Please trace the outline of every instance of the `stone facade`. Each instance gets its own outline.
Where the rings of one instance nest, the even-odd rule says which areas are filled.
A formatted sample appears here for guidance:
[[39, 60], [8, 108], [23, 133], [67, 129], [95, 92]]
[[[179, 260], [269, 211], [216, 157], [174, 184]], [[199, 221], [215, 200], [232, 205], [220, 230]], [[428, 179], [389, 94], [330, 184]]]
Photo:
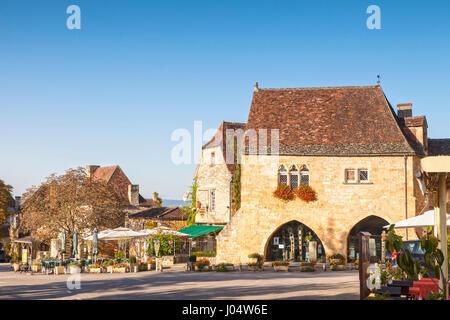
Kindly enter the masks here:
[[[232, 174], [228, 169], [223, 157], [221, 146], [209, 148], [203, 149], [201, 160], [196, 172], [197, 182], [197, 199], [201, 204], [200, 211], [197, 213], [195, 222], [201, 224], [225, 224], [229, 222], [230, 218], [230, 182], [232, 178]], [[214, 200], [214, 208], [211, 208]]]
[[[352, 227], [366, 217], [377, 216], [390, 223], [405, 219], [405, 158], [401, 156], [357, 157], [284, 156], [267, 156], [247, 155], [243, 157], [241, 184], [241, 208], [217, 237], [217, 258], [219, 262], [244, 263], [248, 262], [248, 254], [256, 252], [264, 255], [269, 238], [280, 226], [294, 220], [304, 224], [314, 231], [322, 242], [327, 256], [337, 253], [347, 254], [347, 238]], [[277, 199], [272, 195], [278, 184], [278, 169], [283, 163], [287, 168], [295, 164], [298, 168], [305, 164], [310, 170], [310, 185], [317, 192], [318, 200], [309, 204], [298, 199], [288, 202]], [[417, 168], [418, 157], [406, 157], [406, 184], [408, 217], [416, 216], [416, 211], [422, 209], [419, 205], [423, 204], [423, 199], [414, 176], [414, 168]], [[345, 169], [362, 168], [369, 170], [370, 183], [345, 184]], [[410, 231], [409, 238], [415, 238], [415, 233]]]

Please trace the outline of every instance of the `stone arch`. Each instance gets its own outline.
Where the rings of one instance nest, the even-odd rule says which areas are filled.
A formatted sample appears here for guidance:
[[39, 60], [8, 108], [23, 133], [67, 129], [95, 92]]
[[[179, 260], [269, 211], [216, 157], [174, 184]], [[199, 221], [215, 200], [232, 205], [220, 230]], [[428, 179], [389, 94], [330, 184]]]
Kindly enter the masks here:
[[[387, 219], [374, 215], [368, 215], [352, 226], [348, 233], [346, 241], [346, 252], [348, 261], [352, 262], [359, 259], [359, 252], [357, 236], [359, 232], [364, 231], [369, 232], [373, 235], [380, 236], [383, 230], [383, 227], [391, 223]], [[381, 250], [381, 238], [377, 240], [377, 249]]]
[[[313, 258], [314, 260], [325, 261], [326, 257], [325, 247], [319, 236], [309, 227], [307, 225], [296, 220], [291, 220], [278, 226], [266, 239], [264, 247], [264, 256], [267, 261], [279, 260], [302, 261]], [[316, 248], [314, 252], [310, 252], [309, 241], [316, 244]], [[278, 248], [280, 244], [284, 247], [282, 249]]]

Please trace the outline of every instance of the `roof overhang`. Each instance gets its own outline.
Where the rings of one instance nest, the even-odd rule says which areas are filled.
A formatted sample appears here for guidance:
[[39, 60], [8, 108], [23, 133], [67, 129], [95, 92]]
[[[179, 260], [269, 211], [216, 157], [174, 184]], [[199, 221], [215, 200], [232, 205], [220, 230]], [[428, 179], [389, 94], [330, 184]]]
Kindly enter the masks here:
[[450, 156], [432, 156], [430, 157], [426, 157], [422, 159], [421, 160], [421, 166], [423, 171], [429, 173], [450, 173]]

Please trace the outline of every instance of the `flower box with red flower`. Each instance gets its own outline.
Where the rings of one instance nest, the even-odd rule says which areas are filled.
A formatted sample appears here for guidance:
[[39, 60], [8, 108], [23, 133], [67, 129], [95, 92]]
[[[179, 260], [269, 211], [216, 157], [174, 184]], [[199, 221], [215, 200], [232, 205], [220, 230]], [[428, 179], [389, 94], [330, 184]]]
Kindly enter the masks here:
[[119, 263], [121, 264], [117, 264], [113, 266], [113, 273], [124, 273], [128, 272], [128, 268], [127, 264], [123, 263]]
[[316, 261], [314, 260], [311, 261], [303, 262], [300, 263], [300, 271], [303, 272], [314, 272], [315, 270]]
[[273, 196], [284, 201], [290, 201], [295, 199], [295, 194], [291, 188], [285, 184], [279, 184], [277, 188], [273, 193]]
[[262, 263], [258, 262], [252, 262], [248, 263], [249, 270], [254, 271], [254, 272], [257, 271], [263, 271], [263, 267]]
[[300, 199], [306, 202], [310, 202], [315, 201], [317, 200], [317, 196], [315, 191], [308, 185], [301, 185], [297, 188], [294, 188], [293, 190], [293, 194], [294, 192], [296, 198]]

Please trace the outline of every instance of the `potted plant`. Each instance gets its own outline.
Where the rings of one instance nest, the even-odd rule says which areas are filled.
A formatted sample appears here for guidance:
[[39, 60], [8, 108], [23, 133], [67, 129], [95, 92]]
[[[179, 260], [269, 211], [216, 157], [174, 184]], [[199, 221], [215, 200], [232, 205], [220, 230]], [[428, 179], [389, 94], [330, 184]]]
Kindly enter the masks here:
[[20, 262], [19, 255], [16, 253], [14, 253], [11, 258], [10, 262], [13, 268], [14, 272], [15, 272], [19, 271], [20, 267]]
[[255, 263], [260, 261], [261, 259], [261, 255], [257, 253], [252, 253], [248, 255], [248, 259], [249, 258], [251, 263]]
[[147, 270], [155, 270], [156, 268], [156, 261], [157, 260], [148, 258], [147, 261]]
[[113, 267], [113, 272], [116, 273], [124, 273], [128, 272], [128, 268], [127, 264], [123, 263], [117, 263], [119, 264], [114, 264]]
[[129, 257], [129, 261], [130, 271], [133, 272], [137, 272], [138, 270], [138, 266], [137, 261], [135, 256], [131, 256]]
[[344, 271], [345, 269], [345, 257], [341, 254], [337, 254], [330, 256], [330, 262], [331, 270], [334, 271]]
[[195, 271], [209, 271], [210, 263], [210, 261], [206, 258], [201, 258], [201, 259], [197, 261], [194, 263]]
[[38, 261], [33, 261], [31, 264], [31, 268], [33, 273], [39, 273], [41, 271], [42, 267], [42, 263]]
[[88, 267], [88, 272], [91, 273], [101, 273], [102, 271], [102, 266], [99, 262], [95, 264], [90, 264]]
[[223, 272], [234, 271], [234, 265], [229, 263], [221, 263], [217, 265], [217, 267], [216, 271], [219, 272]]
[[359, 260], [355, 260], [354, 265], [354, 267], [357, 271], [359, 268]]
[[138, 263], [138, 267], [139, 271], [146, 271], [148, 270], [148, 266], [147, 262], [145, 262], [139, 261]]
[[314, 266], [315, 268], [316, 263], [313, 259], [312, 261], [306, 262], [301, 262], [300, 265], [300, 271], [303, 272], [314, 272], [315, 270]]
[[69, 273], [72, 274], [76, 274], [81, 272], [81, 265], [82, 267], [81, 263], [73, 262], [69, 264], [68, 265]]
[[65, 274], [65, 266], [61, 265], [57, 266], [55, 266], [54, 269], [55, 274]]
[[274, 269], [274, 271], [289, 271], [289, 264], [291, 264], [287, 261], [276, 261], [272, 263], [272, 265]]
[[105, 272], [112, 273], [112, 268], [114, 264], [114, 262], [113, 260], [110, 260], [106, 261], [101, 264], [97, 263], [100, 265], [100, 272]]
[[248, 266], [251, 271], [262, 271], [263, 269], [262, 263], [258, 262], [252, 262], [248, 263]]

